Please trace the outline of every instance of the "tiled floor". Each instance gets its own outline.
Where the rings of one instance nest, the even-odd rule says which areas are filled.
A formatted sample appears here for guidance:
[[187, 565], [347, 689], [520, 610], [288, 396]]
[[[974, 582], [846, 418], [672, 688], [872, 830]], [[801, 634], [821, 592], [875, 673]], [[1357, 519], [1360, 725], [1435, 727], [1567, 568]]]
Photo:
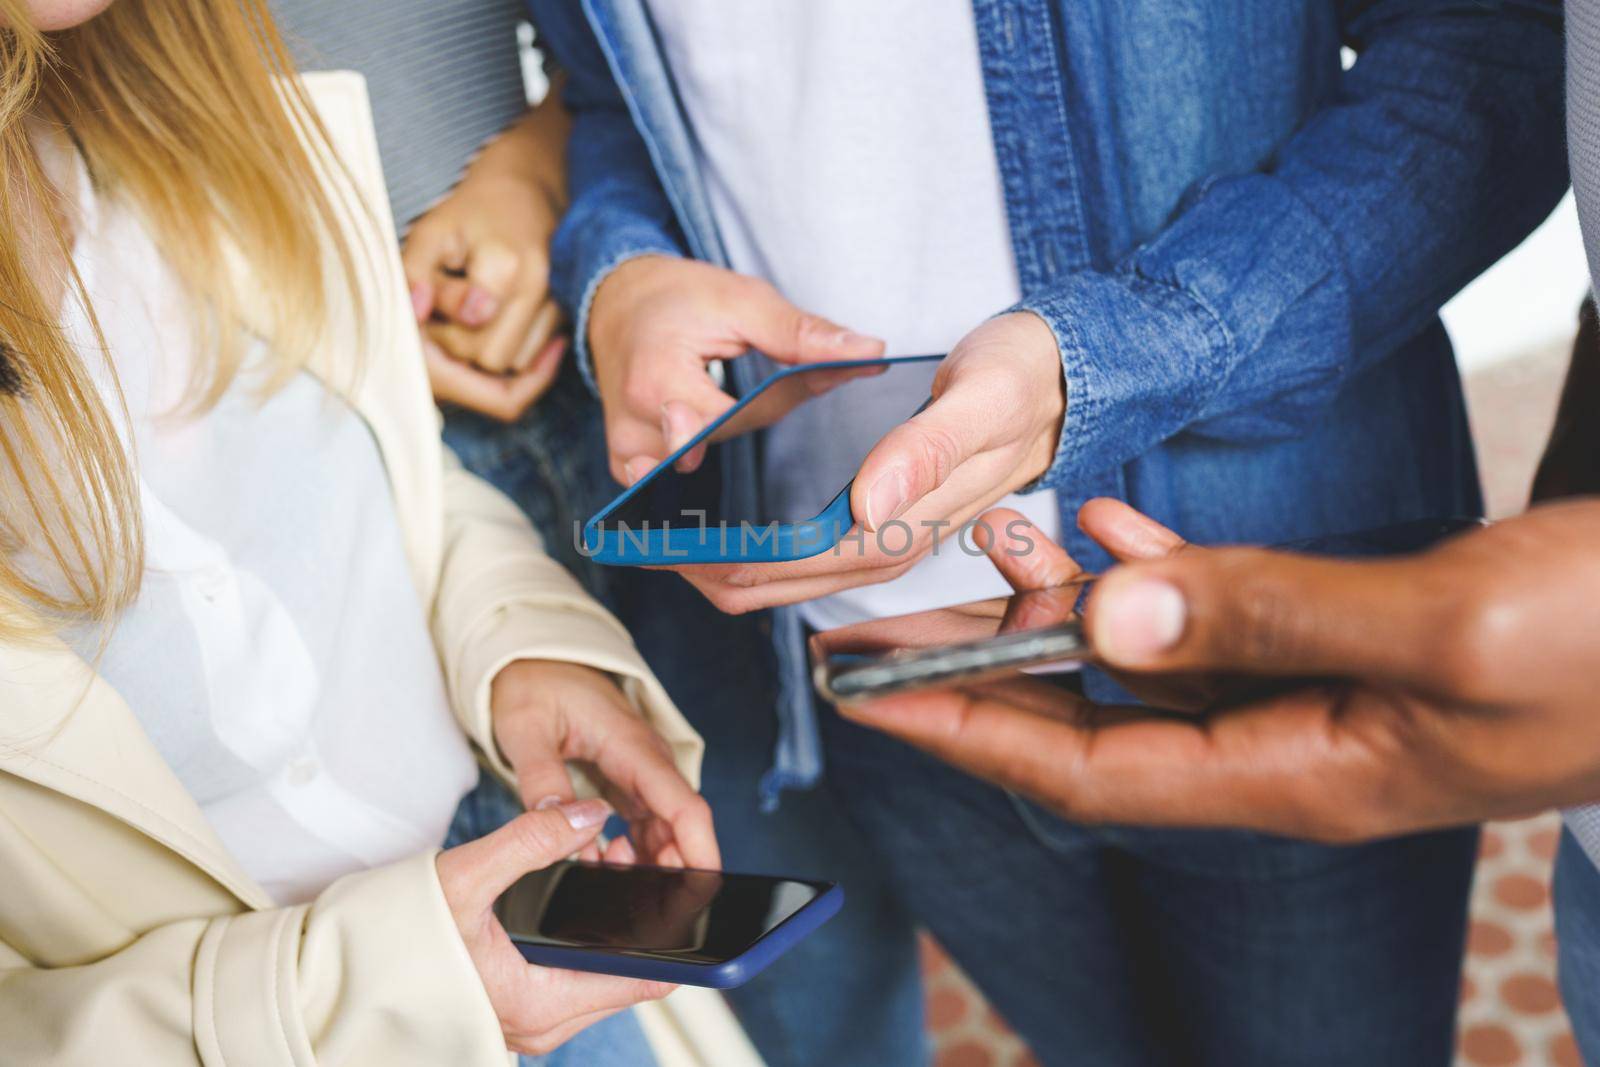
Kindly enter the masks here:
[[[1549, 874], [1559, 827], [1555, 815], [1487, 828], [1474, 891], [1461, 1013], [1458, 1067], [1582, 1067], [1555, 986], [1554, 938], [1549, 907]], [[1468, 382], [1469, 401], [1491, 515], [1499, 517], [1520, 511], [1550, 423], [1566, 360], [1565, 349], [1552, 349], [1485, 370]], [[933, 943], [924, 950], [929, 1015], [940, 1067], [1024, 1067], [1035, 1062], [1023, 1044], [985, 1004], [972, 985]]]

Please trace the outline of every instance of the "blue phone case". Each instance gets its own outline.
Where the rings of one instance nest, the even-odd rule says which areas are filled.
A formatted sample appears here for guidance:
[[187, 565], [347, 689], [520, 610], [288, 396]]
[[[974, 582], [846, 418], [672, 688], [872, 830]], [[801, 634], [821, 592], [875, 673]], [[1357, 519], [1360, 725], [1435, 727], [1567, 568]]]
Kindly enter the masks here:
[[600, 564], [626, 566], [673, 565], [743, 562], [785, 562], [813, 557], [834, 547], [855, 522], [849, 499], [852, 483], [846, 483], [819, 515], [807, 520], [755, 528], [664, 524], [643, 529], [600, 529], [600, 523], [664, 472], [669, 472], [676, 461], [705, 440], [773, 385], [795, 374], [820, 370], [931, 362], [945, 358], [941, 354], [877, 359], [834, 361], [787, 367], [775, 372], [702, 431], [589, 519], [583, 532], [585, 554]]
[[807, 904], [736, 957], [717, 964], [657, 959], [598, 949], [576, 948], [512, 941], [526, 960], [537, 965], [647, 980], [724, 989], [740, 986], [758, 974], [838, 912], [844, 901], [844, 891], [835, 884]]

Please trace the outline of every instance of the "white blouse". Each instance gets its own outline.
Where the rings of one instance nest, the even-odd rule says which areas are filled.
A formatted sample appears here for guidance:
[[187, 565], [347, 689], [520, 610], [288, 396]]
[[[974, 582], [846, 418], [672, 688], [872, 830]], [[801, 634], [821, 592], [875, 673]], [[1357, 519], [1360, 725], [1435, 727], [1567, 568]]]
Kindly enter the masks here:
[[[124, 698], [231, 852], [280, 904], [306, 901], [345, 873], [403, 858], [441, 843], [458, 801], [476, 780], [475, 761], [450, 711], [423, 606], [410, 576], [382, 458], [367, 426], [343, 401], [305, 371], [263, 401], [260, 387], [268, 354], [260, 343], [218, 405], [198, 415], [180, 414], [195, 364], [190, 319], [177, 282], [135, 214], [111, 201], [98, 202], [80, 167], [74, 259], [101, 325], [131, 419], [124, 436], [136, 456], [146, 547], [146, 571], [138, 601], [118, 620], [103, 651], [100, 632], [67, 635]], [[65, 321], [86, 359], [97, 359], [87, 318], [70, 298]]]

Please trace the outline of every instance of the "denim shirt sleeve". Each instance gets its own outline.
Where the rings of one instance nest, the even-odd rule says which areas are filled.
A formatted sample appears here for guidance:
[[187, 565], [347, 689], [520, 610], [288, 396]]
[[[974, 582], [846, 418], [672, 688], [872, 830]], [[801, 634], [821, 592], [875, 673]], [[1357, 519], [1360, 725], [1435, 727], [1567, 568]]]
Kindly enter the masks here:
[[592, 390], [595, 386], [588, 340], [588, 315], [599, 284], [622, 262], [646, 254], [685, 255], [685, 243], [667, 195], [659, 183], [649, 152], [579, 4], [570, 0], [531, 0], [528, 7], [538, 29], [542, 46], [566, 75], [563, 100], [574, 118], [567, 153], [570, 206], [551, 242], [551, 289], [573, 322], [576, 354], [582, 374]]
[[1422, 331], [1448, 298], [1525, 236], [1557, 203], [1566, 183], [1562, 120], [1562, 40], [1556, 0], [1345, 0], [1345, 38], [1360, 55], [1332, 98], [1258, 172], [1213, 178], [1192, 192], [1168, 226], [1110, 270], [1075, 272], [1016, 306], [1043, 316], [1057, 337], [1067, 386], [1068, 409], [1055, 461], [1037, 486], [1066, 488], [1130, 461], [1167, 438], [1185, 431], [1231, 442], [1249, 443], [1295, 436], [1334, 399], [1342, 383]]

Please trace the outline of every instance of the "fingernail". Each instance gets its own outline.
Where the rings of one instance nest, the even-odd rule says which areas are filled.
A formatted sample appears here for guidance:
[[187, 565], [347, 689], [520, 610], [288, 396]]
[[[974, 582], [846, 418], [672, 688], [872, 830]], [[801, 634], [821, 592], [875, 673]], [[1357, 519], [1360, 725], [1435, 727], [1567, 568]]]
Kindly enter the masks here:
[[548, 809], [560, 805], [563, 801], [563, 797], [556, 795], [549, 795], [538, 801], [533, 810], [540, 811]]
[[584, 830], [603, 824], [610, 816], [612, 809], [605, 801], [597, 799], [588, 799], [561, 804], [559, 809], [573, 830]]
[[834, 337], [833, 344], [838, 349], [845, 350], [878, 344], [880, 340], [846, 329], [841, 329]]
[[904, 472], [896, 467], [878, 479], [869, 490], [867, 501], [867, 525], [875, 530], [899, 516], [908, 504], [909, 484]]
[[655, 461], [645, 458], [636, 458], [628, 461], [624, 466], [624, 473], [627, 479], [627, 483], [630, 487], [637, 482], [653, 469], [655, 465]]
[[1100, 653], [1113, 662], [1132, 664], [1150, 660], [1171, 649], [1181, 638], [1185, 628], [1187, 611], [1186, 602], [1180, 590], [1166, 581], [1146, 579], [1119, 590], [1112, 590], [1108, 600], [1097, 606], [1099, 615], [1095, 636]]
[[479, 325], [493, 318], [497, 310], [498, 301], [492, 294], [480, 289], [472, 289], [462, 305], [462, 320], [469, 325]]
[[419, 283], [411, 288], [410, 297], [413, 308], [414, 316], [419, 322], [427, 318], [431, 312], [432, 295], [428, 283]]

